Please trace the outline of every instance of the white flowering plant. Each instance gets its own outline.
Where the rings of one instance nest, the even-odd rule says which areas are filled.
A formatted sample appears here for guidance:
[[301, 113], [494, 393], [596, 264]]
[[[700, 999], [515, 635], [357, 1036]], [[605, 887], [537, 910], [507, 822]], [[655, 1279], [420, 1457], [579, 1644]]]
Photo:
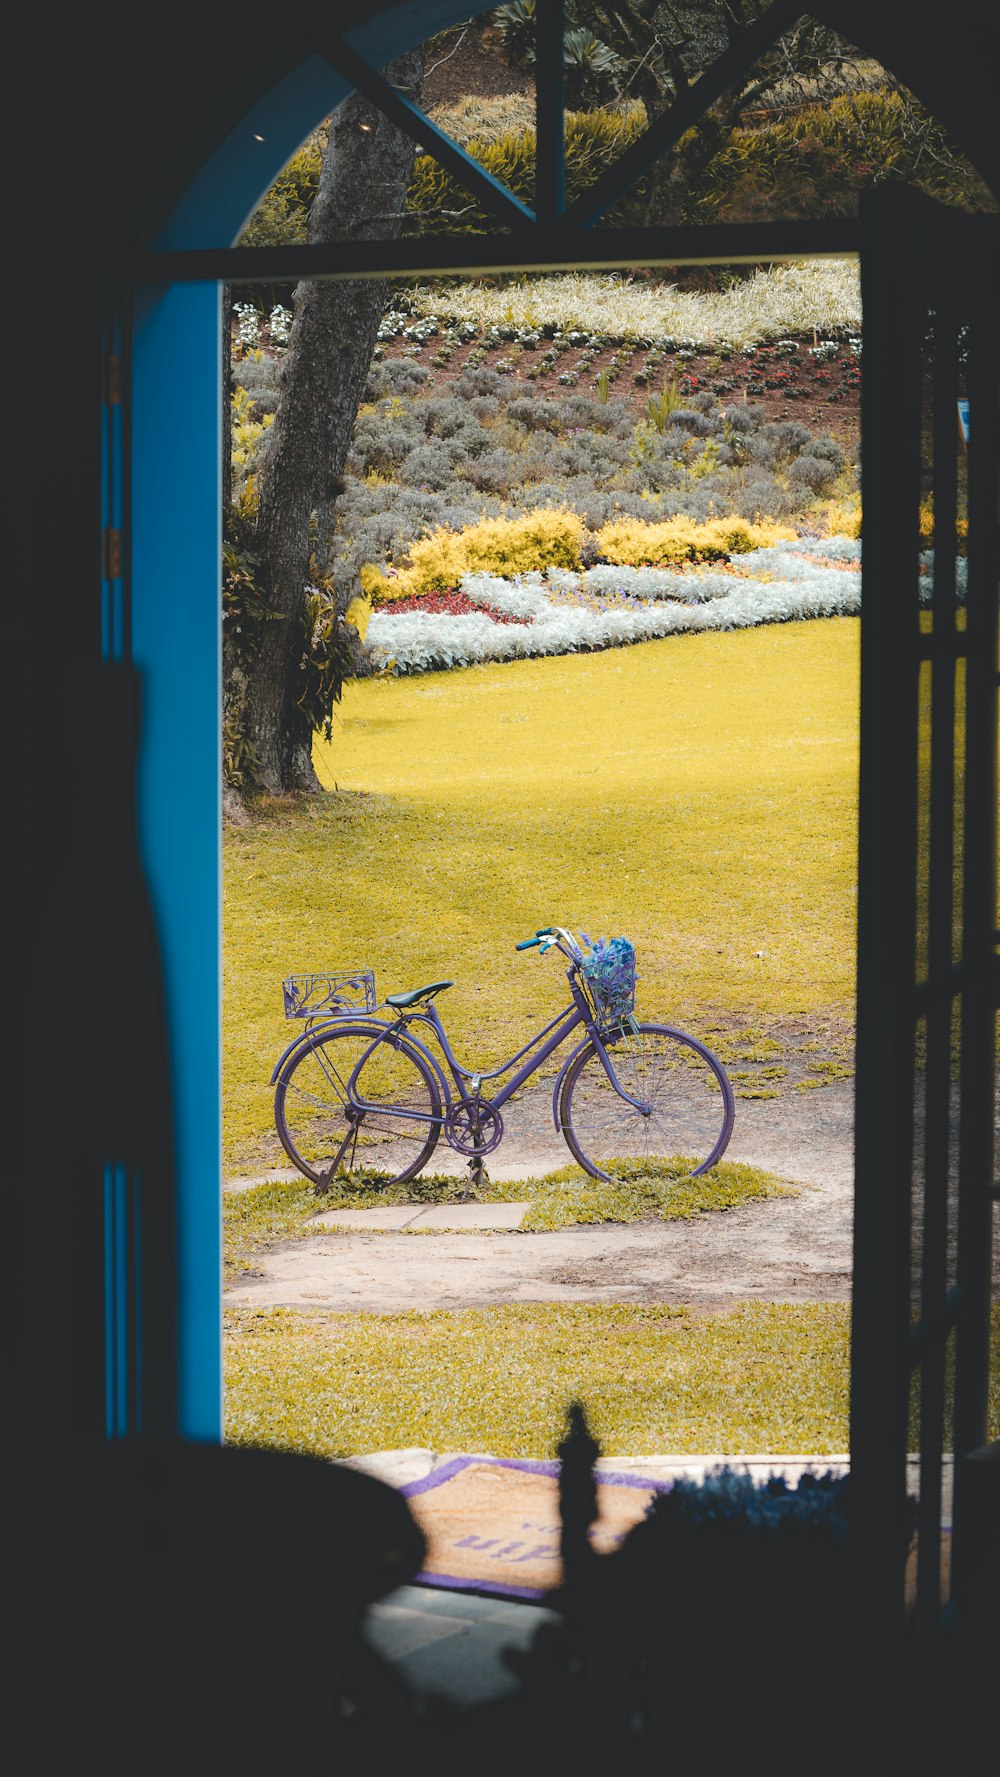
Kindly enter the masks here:
[[860, 610], [860, 542], [834, 536], [826, 539], [802, 539], [728, 558], [728, 569], [665, 570], [648, 568], [597, 567], [579, 573], [555, 569], [506, 579], [486, 572], [461, 576], [460, 592], [482, 610], [457, 614], [435, 611], [378, 609], [369, 621], [367, 642], [377, 665], [392, 665], [399, 674], [626, 645], [679, 633], [747, 628], [763, 624], [857, 614]]

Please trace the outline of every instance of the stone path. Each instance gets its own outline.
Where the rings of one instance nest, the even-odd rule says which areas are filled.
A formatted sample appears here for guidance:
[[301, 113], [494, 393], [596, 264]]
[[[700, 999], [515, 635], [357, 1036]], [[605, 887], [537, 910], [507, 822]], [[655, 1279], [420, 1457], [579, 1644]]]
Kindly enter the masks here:
[[[574, 1227], [552, 1233], [521, 1234], [524, 1205], [459, 1204], [329, 1212], [317, 1219], [328, 1232], [260, 1257], [253, 1271], [225, 1294], [229, 1304], [398, 1312], [410, 1309], [479, 1307], [498, 1302], [681, 1301], [708, 1308], [741, 1299], [787, 1301], [846, 1300], [850, 1295], [853, 1081], [770, 1101], [739, 1101], [736, 1127], [726, 1157], [766, 1167], [799, 1187], [800, 1194], [686, 1222]], [[490, 1168], [493, 1177], [532, 1176], [566, 1163], [566, 1149], [548, 1121], [548, 1094], [526, 1094], [512, 1109], [505, 1142]], [[446, 1157], [458, 1173], [464, 1163], [449, 1151]]]

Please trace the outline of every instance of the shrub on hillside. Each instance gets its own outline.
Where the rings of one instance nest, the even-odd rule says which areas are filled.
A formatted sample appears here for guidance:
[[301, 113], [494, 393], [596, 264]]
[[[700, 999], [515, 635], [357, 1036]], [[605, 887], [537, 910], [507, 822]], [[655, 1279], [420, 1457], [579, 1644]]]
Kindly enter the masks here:
[[791, 517], [800, 503], [769, 476], [754, 472], [747, 474], [746, 480], [732, 491], [730, 498], [736, 512], [754, 524], [761, 524], [770, 519], [778, 520]]
[[[602, 171], [614, 164], [646, 127], [646, 112], [640, 104], [621, 109], [601, 107], [586, 112], [568, 111], [565, 120], [566, 197], [569, 205], [596, 181]], [[409, 232], [489, 233], [496, 224], [478, 205], [470, 206], [467, 189], [430, 155], [417, 155], [407, 201]], [[534, 199], [536, 146], [534, 129], [513, 130], [491, 137], [468, 136], [465, 150], [514, 195], [530, 205]], [[644, 219], [645, 185], [643, 180], [610, 210], [605, 220], [612, 226], [640, 222]]]
[[795, 536], [792, 530], [774, 525], [756, 525], [737, 518], [712, 518], [702, 525], [679, 519], [646, 525], [631, 520], [620, 520], [607, 525], [598, 533], [595, 542], [600, 555], [609, 562], [633, 565], [667, 566], [688, 561], [704, 561], [722, 559], [735, 552], [747, 552]]
[[503, 379], [498, 372], [486, 365], [475, 369], [465, 368], [456, 380], [454, 386], [456, 394], [464, 399], [476, 396], [496, 396], [503, 388]]
[[407, 565], [388, 576], [370, 562], [361, 567], [362, 587], [376, 603], [455, 587], [463, 573], [483, 571], [505, 576], [550, 567], [579, 567], [583, 528], [581, 517], [571, 510], [543, 508], [516, 518], [485, 519], [458, 534], [439, 530], [413, 544]]
[[838, 472], [836, 466], [827, 458], [822, 458], [812, 454], [805, 454], [798, 457], [789, 467], [788, 476], [789, 482], [794, 486], [803, 485], [814, 494], [820, 494], [830, 490], [837, 478]]
[[733, 131], [705, 169], [699, 185], [687, 201], [687, 220], [747, 221], [780, 215], [791, 218], [827, 214], [851, 215], [856, 209], [859, 190], [880, 178], [914, 185], [942, 202], [970, 210], [994, 210], [997, 204], [977, 172], [954, 151], [943, 128], [927, 116], [913, 99], [898, 92], [878, 91], [839, 96], [823, 106], [809, 106], [773, 124]]
[[448, 450], [442, 442], [429, 441], [415, 449], [410, 450], [397, 471], [400, 481], [407, 486], [426, 487], [433, 491], [441, 491], [452, 482], [455, 472], [455, 453]]
[[486, 492], [502, 494], [507, 493], [514, 487], [518, 479], [518, 458], [512, 453], [502, 448], [496, 448], [467, 458], [456, 465], [457, 473], [474, 487]]

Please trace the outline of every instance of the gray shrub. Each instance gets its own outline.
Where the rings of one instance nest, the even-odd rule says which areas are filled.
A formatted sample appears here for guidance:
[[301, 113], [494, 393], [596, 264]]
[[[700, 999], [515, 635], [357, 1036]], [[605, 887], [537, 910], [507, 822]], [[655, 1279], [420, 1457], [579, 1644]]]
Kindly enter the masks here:
[[772, 446], [777, 461], [787, 460], [811, 445], [812, 435], [807, 426], [795, 421], [778, 421], [765, 423], [760, 429], [760, 437], [765, 438]]
[[468, 422], [468, 405], [454, 397], [434, 397], [421, 402], [415, 410], [417, 416], [427, 434], [442, 438], [454, 437]]
[[738, 460], [760, 469], [774, 470], [778, 461], [778, 453], [772, 441], [762, 433], [746, 435], [741, 442]]
[[463, 370], [455, 381], [454, 387], [457, 395], [465, 399], [477, 396], [497, 396], [503, 385], [504, 378], [497, 372], [486, 365], [480, 368]]
[[407, 431], [398, 427], [370, 427], [366, 426], [357, 429], [352, 447], [352, 456], [360, 463], [362, 472], [373, 470], [383, 474], [388, 474], [394, 471], [410, 452], [413, 446], [413, 439]]
[[379, 368], [385, 369], [388, 392], [399, 395], [409, 393], [426, 383], [430, 374], [428, 368], [407, 358], [392, 358], [385, 361]]
[[559, 507], [567, 503], [566, 483], [550, 480], [521, 484], [513, 491], [512, 502], [519, 510], [527, 511], [546, 506]]
[[512, 453], [499, 447], [467, 458], [456, 466], [458, 473], [473, 486], [485, 492], [505, 493], [518, 482], [518, 458]]
[[741, 435], [746, 435], [757, 431], [760, 424], [760, 417], [757, 409], [747, 404], [736, 404], [726, 410], [726, 423], [733, 433]]
[[508, 403], [506, 409], [507, 417], [519, 426], [528, 431], [555, 431], [560, 429], [559, 405], [548, 399], [529, 397], [518, 397]]
[[442, 442], [430, 441], [410, 451], [398, 469], [399, 478], [405, 486], [414, 487], [425, 486], [433, 491], [439, 491], [447, 487], [453, 478], [453, 455]]
[[814, 457], [830, 461], [835, 467], [838, 473], [844, 468], [846, 460], [844, 451], [838, 442], [828, 434], [822, 434], [811, 439], [808, 448], [808, 453]]
[[707, 414], [692, 407], [677, 408], [670, 416], [670, 424], [673, 429], [682, 429], [688, 436], [710, 437], [716, 429]]
[[837, 479], [838, 468], [830, 459], [812, 454], [802, 454], [790, 466], [788, 472], [789, 481], [794, 485], [808, 487], [813, 493], [820, 494], [829, 490]]
[[489, 428], [484, 426], [473, 416], [467, 415], [461, 428], [453, 441], [456, 458], [476, 458], [495, 448], [495, 435]]
[[769, 476], [753, 475], [748, 477], [742, 486], [734, 489], [732, 503], [736, 513], [752, 522], [757, 522], [769, 518], [781, 518], [789, 515], [796, 510], [796, 501]]
[[232, 380], [234, 385], [246, 389], [255, 400], [263, 391], [278, 391], [283, 371], [283, 364], [281, 360], [264, 355], [260, 358], [247, 358], [235, 362], [232, 367]]

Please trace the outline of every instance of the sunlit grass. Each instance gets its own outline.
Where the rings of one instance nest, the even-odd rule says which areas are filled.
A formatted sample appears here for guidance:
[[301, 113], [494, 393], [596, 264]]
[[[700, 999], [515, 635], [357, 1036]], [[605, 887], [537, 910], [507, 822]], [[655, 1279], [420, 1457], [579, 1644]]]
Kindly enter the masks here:
[[849, 618], [655, 641], [630, 648], [347, 685], [331, 742], [316, 744], [317, 769], [331, 794], [267, 808], [250, 828], [228, 831], [225, 843], [225, 1128], [230, 1163], [274, 1156], [270, 1068], [294, 1029], [282, 1020], [280, 979], [294, 969], [373, 966], [380, 995], [446, 977], [457, 985], [438, 1001], [460, 1058], [490, 1066], [518, 1047], [567, 1000], [556, 958], [513, 953], [516, 940], [549, 923], [632, 937], [638, 949], [638, 1013], [681, 1022], [722, 1049], [710, 1026], [742, 1026], [764, 1039], [775, 1020], [804, 1018], [811, 1036], [850, 1021], [854, 978], [858, 666], [858, 624]]
[[843, 1304], [744, 1304], [725, 1314], [699, 1319], [680, 1307], [631, 1305], [587, 1306], [559, 1304], [397, 1315], [237, 1311], [227, 1315], [226, 1371], [228, 1440], [288, 1447], [333, 1457], [403, 1446], [551, 1458], [564, 1428], [566, 1406], [580, 1398], [604, 1455], [654, 1453], [825, 1453], [848, 1448], [849, 1308]]

